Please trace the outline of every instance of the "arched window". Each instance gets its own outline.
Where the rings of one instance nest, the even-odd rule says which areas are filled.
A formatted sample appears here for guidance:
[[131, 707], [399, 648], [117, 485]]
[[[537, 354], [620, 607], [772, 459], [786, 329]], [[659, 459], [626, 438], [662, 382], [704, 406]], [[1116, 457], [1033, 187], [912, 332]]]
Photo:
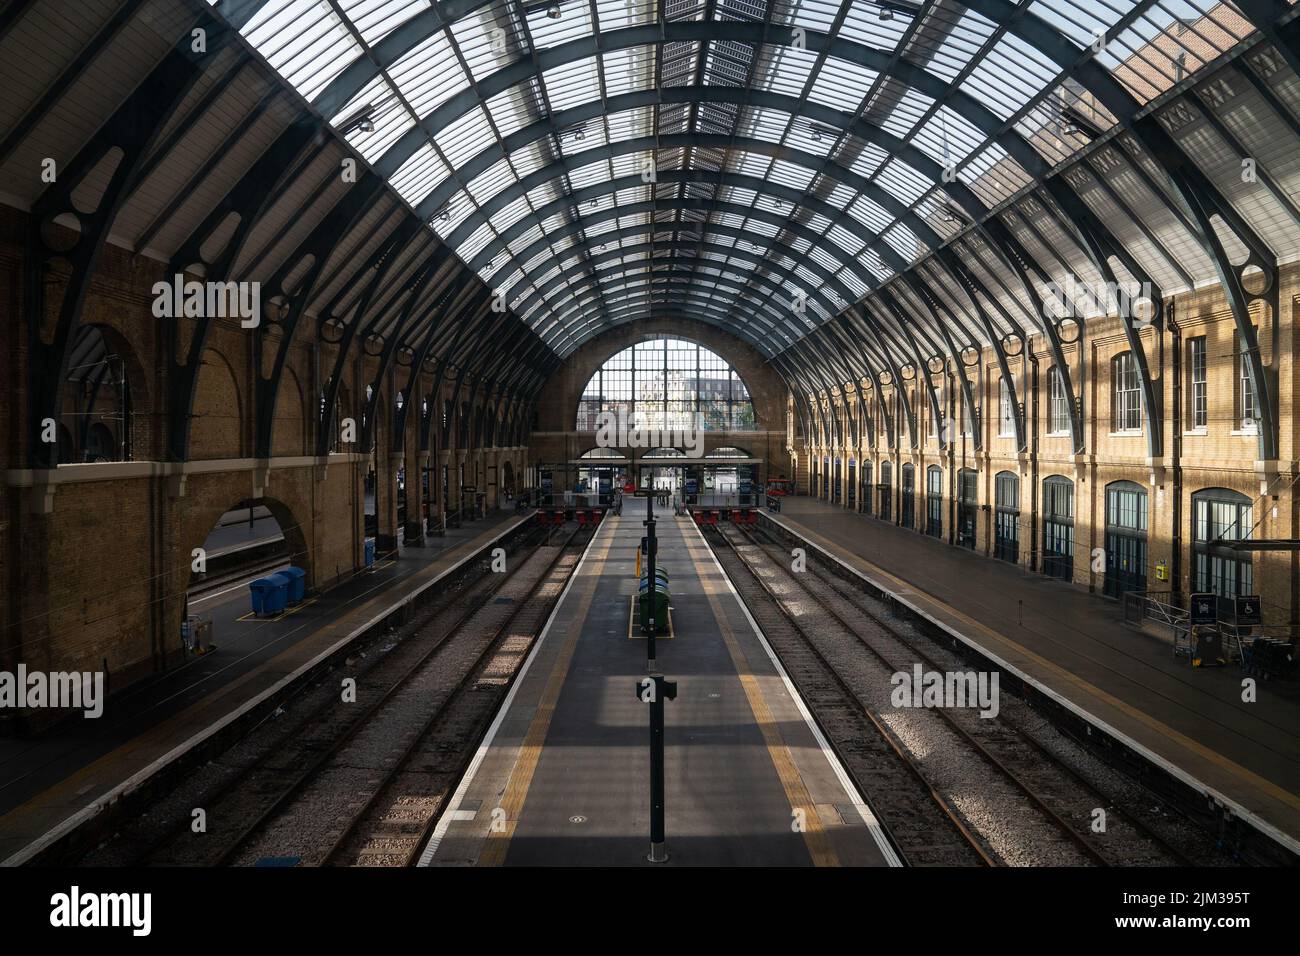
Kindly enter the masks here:
[[648, 429], [683, 429], [700, 424], [707, 430], [751, 430], [757, 426], [749, 390], [737, 372], [720, 356], [696, 343], [674, 338], [652, 338], [625, 349], [610, 357], [586, 384], [579, 401], [575, 428], [581, 432], [599, 429], [602, 413], [614, 414], [616, 423]]
[[683, 450], [673, 447], [658, 447], [646, 451], [641, 457], [647, 459], [678, 459], [687, 457]]
[[1063, 378], [1057, 366], [1052, 366], [1049, 371], [1049, 412], [1048, 435], [1064, 435], [1069, 433], [1070, 427], [1070, 401], [1067, 395]]
[[909, 529], [915, 527], [915, 466], [910, 463], [904, 463], [902, 467], [901, 480], [901, 497], [900, 524]]
[[892, 462], [887, 461], [880, 463], [879, 506], [878, 516], [882, 519], [888, 521], [892, 519]]
[[868, 460], [864, 460], [861, 465], [861, 484], [860, 507], [863, 514], [871, 515], [873, 511], [873, 463]]
[[1015, 473], [1004, 471], [997, 474], [995, 480], [995, 497], [996, 503], [994, 553], [994, 557], [1014, 563], [1018, 563], [1018, 531], [1020, 512], [1020, 497], [1019, 478]]
[[1014, 437], [1016, 433], [1016, 411], [1012, 396], [1010, 385], [1014, 385], [1014, 374], [1009, 383], [1006, 377], [1000, 378], [999, 415], [999, 437]]
[[1117, 432], [1127, 432], [1140, 431], [1142, 427], [1140, 382], [1136, 362], [1131, 352], [1123, 352], [1112, 360], [1112, 431]]
[[1074, 530], [1074, 482], [1062, 476], [1050, 476], [1043, 481], [1043, 572], [1050, 576], [1071, 580], [1073, 571]]
[[1192, 561], [1191, 588], [1193, 592], [1209, 592], [1224, 597], [1253, 594], [1253, 568], [1250, 552], [1233, 550], [1224, 543], [1250, 538], [1253, 521], [1252, 501], [1244, 495], [1224, 488], [1213, 488], [1196, 492], [1192, 497]]
[[846, 489], [846, 505], [850, 508], [854, 508], [856, 504], [857, 472], [857, 464], [855, 459], [850, 458], [847, 462]]
[[961, 469], [958, 474], [958, 498], [957, 523], [955, 543], [973, 550], [976, 546], [976, 518], [978, 506], [978, 475], [974, 469]]
[[941, 468], [935, 464], [927, 468], [926, 479], [927, 486], [926, 491], [927, 504], [925, 533], [931, 536], [942, 537], [943, 472]]
[[1119, 598], [1126, 591], [1146, 590], [1148, 503], [1147, 491], [1141, 486], [1129, 481], [1117, 481], [1106, 485], [1106, 571], [1103, 590], [1106, 595]]
[[116, 351], [100, 327], [89, 324], [81, 328], [70, 350], [58, 433], [57, 458], [58, 463], [109, 461], [132, 460], [132, 437], [134, 429], [132, 394], [124, 355]]

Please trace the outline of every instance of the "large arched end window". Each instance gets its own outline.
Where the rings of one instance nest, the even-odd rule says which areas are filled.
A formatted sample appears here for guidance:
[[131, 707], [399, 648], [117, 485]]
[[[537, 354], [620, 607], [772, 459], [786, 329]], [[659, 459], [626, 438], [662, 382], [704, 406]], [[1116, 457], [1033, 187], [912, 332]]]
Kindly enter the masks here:
[[589, 381], [583, 391], [577, 408], [576, 429], [582, 431], [597, 430], [601, 413], [614, 413], [630, 427], [673, 429], [692, 427], [699, 421], [708, 430], [752, 430], [757, 426], [749, 390], [733, 367], [714, 352], [693, 342], [672, 338], [655, 338], [632, 345], [609, 358]]
[[1251, 500], [1243, 494], [1224, 488], [1213, 488], [1195, 492], [1192, 497], [1192, 592], [1212, 592], [1224, 598], [1253, 594], [1253, 568], [1250, 552], [1233, 550], [1227, 543], [1250, 538], [1253, 524], [1253, 509]]

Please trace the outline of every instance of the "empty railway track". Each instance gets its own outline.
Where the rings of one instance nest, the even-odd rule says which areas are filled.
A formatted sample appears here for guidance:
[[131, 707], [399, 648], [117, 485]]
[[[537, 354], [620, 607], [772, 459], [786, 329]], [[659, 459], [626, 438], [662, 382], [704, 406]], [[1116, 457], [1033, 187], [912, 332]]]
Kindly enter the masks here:
[[907, 862], [913, 865], [976, 863], [999, 865], [1178, 865], [1190, 862], [1186, 854], [1145, 821], [1141, 809], [1122, 807], [1003, 712], [983, 718], [975, 707], [894, 707], [891, 698], [894, 674], [911, 674], [918, 663], [925, 672], [945, 673], [954, 667], [881, 614], [866, 595], [810, 558], [798, 573], [792, 568], [792, 554], [762, 531], [724, 525], [706, 535], [720, 561]]
[[581, 529], [547, 534], [535, 532], [508, 559], [506, 573], [488, 573], [484, 565], [464, 575], [449, 595], [426, 610], [399, 640], [356, 657], [344, 674], [336, 672], [305, 695], [288, 726], [263, 725], [215, 761], [205, 788], [183, 787], [156, 813], [126, 822], [115, 836], [85, 857], [84, 863], [152, 865], [411, 865], [578, 562], [593, 532]]

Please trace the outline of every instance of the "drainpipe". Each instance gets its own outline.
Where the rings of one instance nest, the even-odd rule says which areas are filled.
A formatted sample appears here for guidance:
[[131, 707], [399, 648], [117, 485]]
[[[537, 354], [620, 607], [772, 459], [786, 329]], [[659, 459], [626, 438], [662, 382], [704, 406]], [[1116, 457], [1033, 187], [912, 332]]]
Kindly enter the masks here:
[[[1029, 571], [1039, 571], [1042, 534], [1039, 522], [1039, 496], [1040, 492], [1039, 471], [1039, 424], [1038, 405], [1039, 399], [1038, 364], [1036, 358], [1031, 365], [1032, 382], [1029, 391], [1035, 411], [1030, 420], [1030, 526], [1028, 546], [1029, 562]], [[1026, 353], [1032, 352], [1027, 342], [1025, 348]]]
[[1172, 506], [1171, 552], [1170, 561], [1170, 588], [1173, 596], [1181, 595], [1182, 577], [1182, 498], [1183, 478], [1181, 466], [1181, 451], [1183, 427], [1182, 360], [1182, 335], [1176, 319], [1176, 299], [1170, 296], [1166, 304], [1167, 325], [1171, 334], [1171, 362], [1173, 415], [1171, 440]]

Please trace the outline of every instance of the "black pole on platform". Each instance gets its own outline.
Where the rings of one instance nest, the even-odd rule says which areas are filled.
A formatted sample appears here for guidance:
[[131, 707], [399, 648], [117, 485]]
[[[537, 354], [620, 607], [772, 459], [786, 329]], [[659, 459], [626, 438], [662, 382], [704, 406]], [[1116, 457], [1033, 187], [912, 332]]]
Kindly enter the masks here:
[[650, 838], [650, 851], [646, 859], [653, 863], [667, 862], [665, 824], [665, 775], [664, 706], [665, 700], [675, 699], [677, 687], [676, 682], [666, 680], [662, 675], [652, 674], [638, 682], [637, 693], [639, 698], [650, 705], [650, 801], [651, 805]]
[[653, 496], [647, 496], [647, 518], [644, 524], [647, 529], [647, 588], [646, 599], [648, 607], [647, 622], [647, 652], [648, 668], [652, 673], [656, 664], [656, 636], [657, 624], [655, 616], [656, 602], [656, 562], [657, 546], [653, 500]]
[[653, 863], [662, 863], [668, 859], [665, 840], [665, 725], [664, 700], [676, 698], [677, 685], [656, 673], [657, 591], [656, 565], [657, 551], [656, 523], [654, 515], [653, 494], [647, 497], [646, 540], [646, 624], [648, 676], [637, 683], [638, 698], [650, 705], [650, 851], [646, 859]]

